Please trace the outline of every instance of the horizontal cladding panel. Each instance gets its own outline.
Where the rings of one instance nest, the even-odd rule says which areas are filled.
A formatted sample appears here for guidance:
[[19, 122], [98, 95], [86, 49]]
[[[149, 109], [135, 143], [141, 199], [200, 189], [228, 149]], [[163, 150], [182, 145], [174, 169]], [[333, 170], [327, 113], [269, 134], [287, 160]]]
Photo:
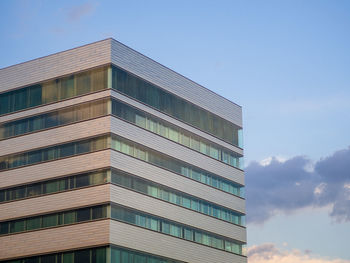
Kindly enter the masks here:
[[86, 206], [108, 202], [110, 201], [110, 184], [106, 184], [102, 185], [75, 190], [54, 194], [47, 195], [39, 197], [32, 198], [0, 204], [0, 221], [8, 220], [12, 218], [27, 217], [38, 214], [48, 213], [56, 211], [79, 207]]
[[106, 90], [102, 91], [87, 95], [62, 101], [55, 103], [50, 104], [41, 106], [11, 114], [3, 116], [0, 116], [0, 123], [9, 121], [30, 116], [39, 114], [69, 106], [77, 104], [94, 100], [110, 96], [111, 92], [111, 90]]
[[149, 113], [166, 121], [186, 130], [194, 134], [195, 134], [215, 143], [228, 149], [243, 155], [243, 150], [240, 148], [236, 147], [221, 140], [217, 138], [199, 130], [178, 120], [158, 111], [143, 104], [139, 102], [112, 90], [111, 93], [112, 97], [114, 97], [131, 105], [139, 109]]
[[59, 177], [69, 174], [78, 173], [91, 170], [105, 167], [110, 166], [110, 149], [101, 151], [82, 155], [63, 159], [39, 164], [34, 165], [16, 169], [0, 172], [0, 188], [10, 187], [11, 186], [21, 184], [26, 184], [31, 182]]
[[221, 191], [198, 182], [155, 166], [133, 158], [121, 153], [113, 151], [111, 155], [111, 166], [135, 175], [172, 188], [192, 195], [202, 199], [207, 200], [220, 205], [240, 212], [245, 213], [245, 200]]
[[184, 224], [224, 236], [245, 242], [246, 242], [246, 238], [245, 229], [229, 223], [210, 217], [176, 205], [165, 202], [155, 198], [112, 185], [111, 188], [111, 201], [125, 206], [134, 208], [138, 210], [175, 221]]
[[237, 183], [244, 184], [244, 172], [235, 168], [220, 162], [214, 159], [190, 149], [181, 145], [150, 132], [131, 124], [116, 118], [112, 118], [111, 127], [111, 131], [128, 139], [144, 145], [155, 150], [163, 153], [183, 161], [194, 165], [210, 172], [221, 176]]
[[111, 57], [112, 63], [139, 76], [144, 79], [159, 86], [168, 91], [186, 99], [191, 102], [204, 108], [242, 127], [242, 111], [241, 107], [213, 92], [196, 83], [166, 67], [145, 56], [115, 40], [112, 40], [112, 50]]
[[49, 79], [98, 66], [104, 64], [110, 63], [111, 51], [111, 40], [109, 39], [61, 52], [12, 66], [0, 70], [0, 92]]
[[29, 151], [32, 149], [44, 147], [49, 147], [50, 145], [63, 144], [63, 143], [77, 140], [110, 132], [110, 116], [106, 116], [99, 118], [68, 125], [43, 131], [21, 136], [6, 140], [0, 141], [0, 156], [19, 152], [24, 151]]
[[225, 263], [229, 262], [242, 263], [247, 263], [247, 258], [205, 246], [177, 238], [134, 226], [112, 220], [111, 219], [110, 232], [110, 242], [113, 244], [158, 255], [186, 262], [195, 263]]
[[104, 245], [109, 243], [109, 231], [110, 225], [109, 220], [99, 220], [101, 221], [90, 222], [54, 228], [6, 236], [0, 237], [0, 260], [23, 257], [40, 254], [48, 254], [53, 252], [78, 249], [84, 247], [88, 247]]

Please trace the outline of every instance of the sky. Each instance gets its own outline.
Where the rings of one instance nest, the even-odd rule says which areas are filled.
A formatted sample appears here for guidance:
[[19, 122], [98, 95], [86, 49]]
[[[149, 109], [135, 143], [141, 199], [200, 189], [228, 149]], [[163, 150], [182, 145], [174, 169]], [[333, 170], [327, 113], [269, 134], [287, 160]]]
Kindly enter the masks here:
[[166, 1], [162, 0], [134, 1], [88, 1], [84, 0], [66, 1], [33, 0], [29, 1], [1, 0], [0, 5], [0, 68], [111, 37], [123, 43], [242, 106], [243, 114], [247, 208], [248, 252], [250, 263], [271, 262], [294, 263], [349, 263], [350, 209], [350, 56], [350, 0], [268, 0]]

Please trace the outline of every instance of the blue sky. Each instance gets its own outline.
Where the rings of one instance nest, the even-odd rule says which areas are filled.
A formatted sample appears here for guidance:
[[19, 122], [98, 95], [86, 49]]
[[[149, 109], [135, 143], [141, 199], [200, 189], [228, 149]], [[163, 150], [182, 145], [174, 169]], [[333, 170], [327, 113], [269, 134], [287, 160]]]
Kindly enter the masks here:
[[[235, 102], [243, 106], [245, 157], [247, 176], [247, 197], [248, 209], [254, 217], [248, 218], [248, 242], [253, 249], [251, 262], [259, 262], [261, 253], [269, 253], [290, 259], [295, 257], [302, 262], [310, 262], [316, 258], [322, 262], [334, 262], [337, 258], [350, 261], [350, 255], [346, 241], [350, 234], [350, 152], [350, 124], [349, 120], [350, 106], [350, 1], [323, 0], [207, 1], [202, 0], [184, 1], [53, 1], [45, 0], [18, 1], [2, 0], [0, 4], [1, 13], [0, 22], [0, 68], [106, 38], [112, 37]], [[287, 190], [285, 198], [278, 198]], [[258, 195], [265, 191], [269, 194]], [[297, 203], [295, 197], [300, 197]]]

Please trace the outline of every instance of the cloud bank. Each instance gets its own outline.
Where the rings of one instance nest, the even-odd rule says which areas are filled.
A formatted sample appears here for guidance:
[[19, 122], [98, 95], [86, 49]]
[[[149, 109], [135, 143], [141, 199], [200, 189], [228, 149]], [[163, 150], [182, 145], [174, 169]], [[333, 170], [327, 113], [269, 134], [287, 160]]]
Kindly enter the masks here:
[[262, 223], [278, 212], [282, 212], [289, 213], [298, 209], [311, 206], [315, 207], [332, 206], [330, 214], [337, 222], [350, 222], [350, 148], [336, 152], [330, 156], [322, 159], [314, 164], [304, 156], [299, 156], [283, 161], [273, 158], [266, 163], [253, 162], [245, 169], [246, 179], [247, 223]]
[[251, 263], [350, 263], [350, 260], [334, 259], [329, 259], [317, 257], [310, 255], [309, 251], [302, 252], [299, 250], [286, 251], [282, 251], [277, 248], [272, 244], [266, 243], [268, 244], [263, 244], [258, 246], [254, 246], [248, 249], [248, 262]]

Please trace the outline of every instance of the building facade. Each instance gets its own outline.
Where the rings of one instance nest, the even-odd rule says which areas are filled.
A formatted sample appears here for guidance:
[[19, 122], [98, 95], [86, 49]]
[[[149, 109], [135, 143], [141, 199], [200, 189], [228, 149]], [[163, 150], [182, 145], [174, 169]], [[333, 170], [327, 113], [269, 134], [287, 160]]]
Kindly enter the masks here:
[[0, 70], [0, 262], [41, 263], [94, 263], [117, 262], [128, 263], [185, 262], [192, 263], [247, 262], [245, 251], [246, 238], [242, 133], [242, 116], [241, 107], [233, 103], [113, 39], [101, 41], [5, 68]]

